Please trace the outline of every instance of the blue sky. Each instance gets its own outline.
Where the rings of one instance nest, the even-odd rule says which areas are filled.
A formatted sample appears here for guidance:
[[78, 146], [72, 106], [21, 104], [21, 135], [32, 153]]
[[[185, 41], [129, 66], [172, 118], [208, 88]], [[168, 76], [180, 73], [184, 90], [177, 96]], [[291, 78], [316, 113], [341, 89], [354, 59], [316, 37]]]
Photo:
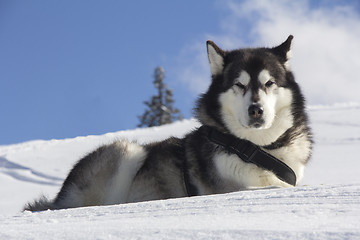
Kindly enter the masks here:
[[214, 40], [218, 45], [227, 49], [248, 46], [276, 45], [282, 42], [290, 34], [295, 34], [293, 70], [298, 77], [310, 104], [331, 104], [341, 102], [360, 102], [360, 96], [338, 85], [353, 84], [352, 89], [360, 89], [360, 81], [352, 69], [359, 69], [360, 37], [360, 5], [358, 1], [292, 1], [288, 0], [270, 1], [210, 1], [206, 0], [188, 1], [96, 1], [0, 0], [0, 145], [36, 139], [59, 139], [87, 135], [94, 135], [135, 128], [138, 123], [137, 116], [142, 114], [145, 108], [143, 101], [147, 100], [156, 92], [152, 84], [155, 66], [163, 66], [166, 73], [165, 81], [173, 90], [176, 107], [180, 109], [186, 118], [190, 118], [197, 95], [205, 90], [209, 83], [210, 72], [207, 63], [205, 43], [208, 39]]

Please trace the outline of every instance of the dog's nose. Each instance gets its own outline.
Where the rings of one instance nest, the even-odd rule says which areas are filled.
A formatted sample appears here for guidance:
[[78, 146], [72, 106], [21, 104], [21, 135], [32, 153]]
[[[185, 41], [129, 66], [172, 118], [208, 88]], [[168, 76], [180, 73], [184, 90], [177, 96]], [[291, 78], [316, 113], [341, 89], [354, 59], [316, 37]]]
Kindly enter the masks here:
[[261, 117], [262, 117], [263, 113], [263, 107], [259, 104], [253, 104], [249, 106], [248, 111], [249, 116], [255, 119], [257, 119]]

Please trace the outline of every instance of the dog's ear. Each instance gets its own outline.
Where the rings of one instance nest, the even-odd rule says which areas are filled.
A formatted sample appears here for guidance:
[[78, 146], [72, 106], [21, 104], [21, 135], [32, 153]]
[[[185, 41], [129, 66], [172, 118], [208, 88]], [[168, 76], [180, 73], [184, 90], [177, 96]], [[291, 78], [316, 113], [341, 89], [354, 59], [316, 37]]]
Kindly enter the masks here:
[[207, 42], [207, 49], [208, 57], [210, 64], [211, 72], [213, 76], [217, 75], [221, 73], [222, 73], [224, 65], [224, 60], [225, 52], [221, 49], [213, 42], [209, 40]]
[[291, 49], [291, 44], [293, 37], [294, 36], [290, 35], [289, 36], [285, 42], [284, 42], [280, 45], [271, 49], [272, 52], [276, 55], [277, 55], [281, 63], [287, 68], [289, 68], [288, 61], [290, 57]]

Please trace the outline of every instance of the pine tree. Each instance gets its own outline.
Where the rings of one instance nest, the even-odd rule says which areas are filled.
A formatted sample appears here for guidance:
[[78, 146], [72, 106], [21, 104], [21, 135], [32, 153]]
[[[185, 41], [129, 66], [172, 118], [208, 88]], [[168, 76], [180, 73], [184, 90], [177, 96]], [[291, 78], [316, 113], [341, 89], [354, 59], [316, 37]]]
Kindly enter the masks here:
[[166, 124], [171, 123], [177, 120], [182, 120], [183, 118], [179, 110], [173, 107], [173, 103], [174, 103], [172, 90], [168, 88], [164, 81], [165, 73], [163, 67], [156, 67], [154, 74], [154, 79], [153, 84], [157, 90], [157, 94], [152, 97], [150, 101], [145, 101], [144, 103], [147, 107], [147, 108], [142, 116], [138, 116], [140, 123], [138, 127], [148, 126], [146, 127], [158, 126]]

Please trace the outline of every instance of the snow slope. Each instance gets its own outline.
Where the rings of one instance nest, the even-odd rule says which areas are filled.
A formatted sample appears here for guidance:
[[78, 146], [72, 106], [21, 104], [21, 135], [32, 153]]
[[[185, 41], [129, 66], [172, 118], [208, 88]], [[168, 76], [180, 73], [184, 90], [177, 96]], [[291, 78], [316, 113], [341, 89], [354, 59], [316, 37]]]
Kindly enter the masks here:
[[124, 239], [140, 238], [159, 239], [237, 239], [241, 238], [262, 239], [360, 239], [360, 163], [357, 151], [360, 146], [360, 104], [343, 104], [331, 106], [314, 106], [309, 108], [315, 142], [313, 157], [305, 173], [305, 178], [299, 187], [286, 189], [267, 189], [226, 194], [108, 206], [93, 207], [33, 213], [20, 211], [24, 203], [44, 193], [50, 197], [54, 196], [59, 189], [63, 180], [76, 160], [98, 146], [120, 138], [145, 142], [160, 140], [172, 135], [181, 136], [199, 125], [195, 120], [188, 120], [161, 127], [124, 131], [97, 136], [78, 137], [73, 139], [42, 141], [32, 141], [14, 145], [0, 146], [0, 239], [38, 239], [61, 238], [84, 239], [92, 238], [101, 239], [119, 238]]
[[123, 239], [138, 238], [161, 239], [210, 239], [214, 238], [253, 239], [299, 239], [303, 238], [348, 239], [360, 237], [359, 229], [360, 203], [359, 196], [360, 186], [351, 184], [320, 187], [303, 187], [291, 189], [281, 189], [248, 191], [223, 195], [206, 196], [139, 203], [114, 206], [93, 207], [36, 213], [26, 213], [7, 219], [0, 220], [0, 238], [5, 239], [17, 238], [24, 235], [29, 239], [51, 239], [55, 236], [60, 239], [105, 239], [116, 238]]

